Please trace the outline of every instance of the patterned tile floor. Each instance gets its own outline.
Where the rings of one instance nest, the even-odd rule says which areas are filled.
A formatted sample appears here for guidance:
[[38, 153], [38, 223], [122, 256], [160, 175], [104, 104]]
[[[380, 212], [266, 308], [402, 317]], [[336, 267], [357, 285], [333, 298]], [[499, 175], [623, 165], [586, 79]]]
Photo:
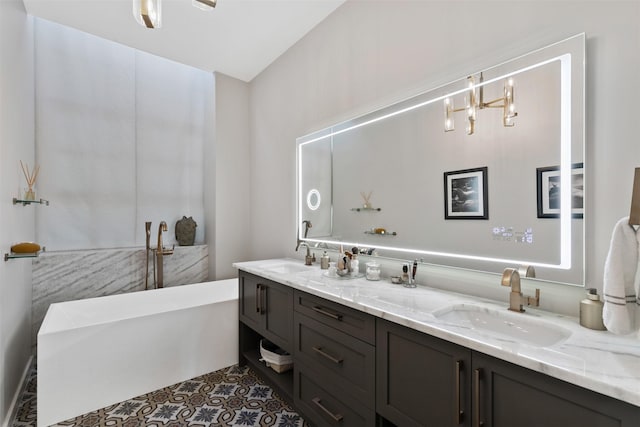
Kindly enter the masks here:
[[[283, 401], [247, 367], [232, 366], [113, 405], [57, 424], [56, 427], [182, 427], [245, 426], [306, 427], [304, 420], [289, 406]], [[12, 427], [36, 427], [36, 397], [37, 377], [36, 370], [32, 368]]]

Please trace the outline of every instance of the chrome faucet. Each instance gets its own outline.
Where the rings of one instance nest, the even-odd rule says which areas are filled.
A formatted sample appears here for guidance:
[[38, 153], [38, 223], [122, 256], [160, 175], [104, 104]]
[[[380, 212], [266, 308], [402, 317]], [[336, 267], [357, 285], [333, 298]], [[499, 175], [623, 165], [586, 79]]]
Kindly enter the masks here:
[[166, 249], [163, 247], [162, 236], [162, 232], [168, 230], [167, 225], [165, 221], [161, 221], [159, 225], [158, 232], [158, 237], [156, 251], [156, 288], [163, 288], [163, 256], [173, 255], [173, 249]]
[[511, 268], [505, 268], [501, 281], [501, 285], [510, 287], [511, 289], [509, 301], [509, 310], [517, 312], [524, 312], [523, 304], [530, 305], [539, 306], [540, 294], [540, 290], [536, 288], [535, 297], [524, 295], [521, 290], [520, 274], [517, 269]]

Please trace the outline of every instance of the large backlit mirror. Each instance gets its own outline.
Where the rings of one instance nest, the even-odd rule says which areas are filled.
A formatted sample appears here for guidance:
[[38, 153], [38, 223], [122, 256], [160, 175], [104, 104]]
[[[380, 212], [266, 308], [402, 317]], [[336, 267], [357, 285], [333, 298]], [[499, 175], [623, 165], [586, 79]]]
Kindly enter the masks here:
[[313, 245], [335, 247], [339, 244], [375, 250], [379, 256], [404, 259], [418, 258], [430, 263], [499, 273], [506, 267], [534, 266], [537, 279], [579, 285], [584, 282], [584, 33], [499, 65], [470, 74], [466, 77], [382, 109], [299, 138], [297, 142], [298, 180], [298, 215], [299, 238]]

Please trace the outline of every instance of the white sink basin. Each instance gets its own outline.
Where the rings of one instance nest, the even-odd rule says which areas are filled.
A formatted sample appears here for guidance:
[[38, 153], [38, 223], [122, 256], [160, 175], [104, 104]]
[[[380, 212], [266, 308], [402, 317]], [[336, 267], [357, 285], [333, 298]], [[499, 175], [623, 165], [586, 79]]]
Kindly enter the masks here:
[[549, 347], [566, 339], [572, 334], [569, 330], [534, 317], [526, 313], [514, 313], [507, 310], [496, 310], [477, 306], [460, 304], [448, 307], [433, 313], [435, 317], [453, 325], [467, 327], [476, 331], [481, 334], [488, 335], [500, 339], [508, 339], [516, 342], [538, 347]]
[[310, 271], [314, 266], [307, 266], [302, 263], [286, 262], [265, 266], [265, 268], [268, 271], [279, 274], [293, 274]]

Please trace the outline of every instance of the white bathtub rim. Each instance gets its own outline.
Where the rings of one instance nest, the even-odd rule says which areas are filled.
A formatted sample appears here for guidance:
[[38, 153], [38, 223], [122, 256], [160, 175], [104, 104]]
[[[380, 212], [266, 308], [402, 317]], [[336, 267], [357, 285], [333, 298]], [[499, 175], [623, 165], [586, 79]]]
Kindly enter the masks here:
[[[77, 330], [67, 330], [39, 335], [38, 358], [38, 426], [49, 425], [187, 380], [238, 363], [239, 307], [237, 299], [219, 298], [201, 304], [200, 301], [218, 292], [196, 292], [197, 299], [177, 299], [185, 303], [182, 310], [162, 310], [153, 314], [97, 324], [87, 325]], [[238, 291], [237, 279], [228, 281], [227, 291]], [[118, 309], [119, 299], [103, 298], [107, 305], [115, 305], [114, 310]], [[177, 286], [176, 292], [184, 292], [191, 285]], [[155, 293], [172, 296], [172, 292], [161, 290]], [[122, 294], [130, 298], [134, 293]]]
[[[142, 291], [55, 303], [50, 304], [37, 336], [57, 333], [129, 320], [138, 317], [155, 315], [170, 311], [180, 311], [185, 309], [223, 302], [238, 300], [238, 279], [221, 280]], [[78, 312], [69, 311], [69, 308], [75, 309], [77, 305], [83, 311], [91, 304], [112, 304], [121, 300], [133, 299], [146, 300], [147, 305], [139, 307], [139, 311], [131, 311], [125, 314], [111, 311], [104, 317], [98, 320], [79, 322]], [[190, 300], [188, 305], [182, 304], [160, 306], [148, 304], [159, 296], [166, 298], [173, 294], [196, 293], [197, 289], [215, 285], [225, 289], [217, 289], [215, 296], [197, 298]]]

